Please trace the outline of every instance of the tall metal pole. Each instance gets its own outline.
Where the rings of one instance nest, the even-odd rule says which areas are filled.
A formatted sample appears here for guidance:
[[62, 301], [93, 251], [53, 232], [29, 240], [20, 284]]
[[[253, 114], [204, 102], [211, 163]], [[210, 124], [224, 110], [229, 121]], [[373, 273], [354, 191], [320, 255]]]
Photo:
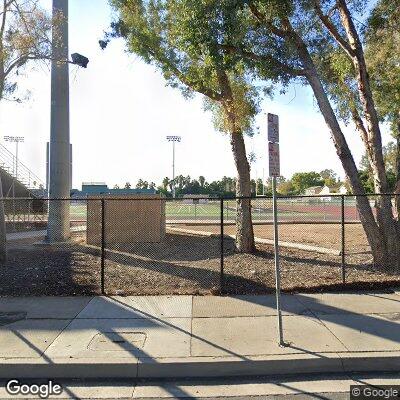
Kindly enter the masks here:
[[50, 144], [48, 141], [46, 144], [46, 197], [50, 196], [49, 195], [49, 172], [50, 152]]
[[177, 197], [176, 196], [175, 175], [175, 141], [173, 141], [173, 198]]
[[280, 176], [280, 161], [279, 138], [279, 117], [280, 116], [268, 113], [268, 139], [269, 163], [270, 177], [272, 177], [273, 208], [274, 236], [275, 269], [276, 285], [276, 302], [278, 321], [278, 342], [280, 346], [284, 346], [282, 321], [281, 302], [280, 262], [279, 253], [278, 217], [277, 196], [277, 176]]
[[179, 136], [167, 136], [167, 139], [168, 141], [173, 143], [173, 165], [172, 163], [173, 171], [173, 178], [172, 193], [174, 199], [176, 196], [175, 177], [175, 142], [181, 142], [181, 137]]
[[18, 147], [19, 143], [20, 142], [16, 141], [16, 158], [15, 173], [16, 178], [18, 181], [18, 149], [19, 151]]
[[262, 181], [263, 179], [262, 186], [262, 195], [265, 196], [265, 171], [263, 167], [263, 171], [262, 176], [263, 176]]
[[223, 294], [225, 289], [224, 286], [224, 200], [222, 197], [220, 200], [220, 292], [221, 296]]
[[[51, 121], [50, 146], [49, 199], [61, 199], [70, 197], [70, 133], [69, 110], [69, 78], [68, 51], [68, 0], [53, 0], [53, 16], [56, 22], [53, 27], [52, 40], [52, 49], [53, 55], [51, 75]], [[67, 241], [70, 237], [70, 206], [69, 201], [56, 201], [52, 200], [49, 205], [49, 211], [47, 240], [50, 242], [60, 242]]]
[[273, 176], [272, 179], [273, 203], [273, 211], [274, 233], [274, 241], [275, 263], [276, 289], [276, 303], [278, 318], [278, 329], [279, 345], [284, 347], [283, 332], [282, 323], [281, 300], [281, 293], [280, 286], [281, 288], [280, 277], [280, 270], [279, 247], [278, 224], [277, 196], [276, 191], [276, 176]]
[[345, 284], [346, 282], [345, 258], [345, 198], [343, 194], [341, 197], [341, 256], [342, 276], [342, 283]]

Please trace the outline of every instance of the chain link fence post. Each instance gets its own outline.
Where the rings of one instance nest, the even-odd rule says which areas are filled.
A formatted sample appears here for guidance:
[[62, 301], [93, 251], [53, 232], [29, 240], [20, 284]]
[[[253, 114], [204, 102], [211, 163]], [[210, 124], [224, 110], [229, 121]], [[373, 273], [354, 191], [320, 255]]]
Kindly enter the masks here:
[[222, 197], [220, 200], [220, 294], [223, 294], [225, 289], [224, 286], [224, 201]]
[[105, 200], [103, 197], [101, 200], [101, 292], [103, 296], [105, 293]]
[[345, 286], [346, 282], [346, 278], [345, 261], [345, 197], [343, 194], [341, 197], [341, 258], [342, 278], [342, 282]]

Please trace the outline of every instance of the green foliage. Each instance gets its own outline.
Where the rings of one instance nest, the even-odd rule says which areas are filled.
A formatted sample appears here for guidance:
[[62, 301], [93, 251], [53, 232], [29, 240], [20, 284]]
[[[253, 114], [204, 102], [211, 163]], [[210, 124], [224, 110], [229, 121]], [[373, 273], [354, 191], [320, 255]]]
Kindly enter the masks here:
[[287, 196], [285, 195], [290, 195], [295, 194], [295, 189], [291, 180], [287, 180], [289, 181], [284, 181], [278, 184], [277, 187], [277, 192], [282, 195]]
[[296, 194], [300, 194], [304, 193], [305, 189], [315, 186], [320, 186], [324, 185], [324, 181], [320, 174], [316, 172], [312, 171], [313, 172], [303, 172], [295, 173], [292, 177], [291, 181], [293, 186], [293, 190]]
[[[181, 90], [185, 96], [190, 96], [197, 92], [205, 96], [205, 108], [213, 112], [213, 120], [217, 129], [224, 132], [240, 131], [251, 135], [255, 116], [259, 111], [259, 91], [252, 83], [251, 76], [245, 73], [243, 63], [236, 57], [227, 55], [219, 44], [224, 41], [224, 36], [229, 33], [225, 31], [225, 22], [236, 14], [217, 6], [218, 2], [214, 0], [205, 1], [189, 0], [109, 0], [117, 13], [118, 19], [112, 26], [112, 31], [103, 43], [113, 37], [123, 37], [126, 41], [129, 51], [138, 55], [146, 62], [155, 65], [163, 74], [168, 84]], [[236, 2], [225, 1], [223, 5], [236, 6]]]
[[[260, 98], [258, 90], [243, 79], [238, 80], [234, 77], [230, 78], [233, 97], [233, 107], [235, 111], [235, 118], [236, 122], [240, 127], [241, 132], [252, 137], [255, 133], [254, 124], [256, 115], [260, 112]], [[206, 97], [204, 100], [204, 110], [212, 112], [214, 126], [219, 132], [228, 133], [231, 131], [231, 124], [227, 114], [222, 103], [218, 102]]]
[[381, 118], [389, 121], [391, 125], [393, 136], [399, 135], [400, 113], [400, 12], [398, 1], [388, 0], [379, 0], [377, 5], [373, 10], [369, 19], [365, 37], [366, 47], [366, 57], [368, 65], [377, 108]]
[[272, 191], [270, 187], [265, 182], [263, 186], [263, 182], [261, 178], [259, 178], [256, 180], [252, 179], [250, 183], [251, 183], [251, 190], [252, 196], [272, 195]]
[[374, 193], [374, 185], [372, 175], [368, 170], [361, 170], [359, 173], [359, 174], [361, 181], [366, 193]]
[[[213, 197], [217, 197], [221, 196], [228, 197], [233, 197], [236, 193], [236, 178], [232, 178], [224, 176], [221, 180], [207, 182], [203, 175], [197, 179], [193, 179], [189, 176], [180, 175], [175, 178], [176, 186], [176, 194], [179, 198], [186, 194], [200, 194], [209, 195]], [[172, 191], [173, 181], [168, 178], [164, 178], [164, 182], [168, 181], [168, 188], [163, 185], [157, 188], [157, 190], [168, 197], [172, 197]]]
[[[385, 164], [387, 175], [389, 191], [392, 192], [395, 190], [396, 184], [397, 149], [397, 146], [395, 142], [390, 142], [385, 146], [383, 148], [383, 152]], [[365, 189], [369, 194], [374, 192], [373, 178], [371, 168], [366, 154], [364, 154], [361, 159], [359, 166], [362, 183]]]
[[139, 179], [136, 185], [136, 189], [149, 189], [149, 185], [147, 181], [143, 181], [142, 179]]
[[338, 182], [338, 177], [336, 173], [332, 170], [330, 169], [326, 169], [322, 171], [319, 174], [324, 181], [324, 185], [331, 187], [337, 184]]
[[[0, 99], [5, 98], [10, 100], [21, 101], [21, 97], [19, 97], [17, 84], [18, 76], [28, 65], [31, 62], [45, 60], [51, 58], [51, 40], [50, 36], [52, 25], [52, 19], [40, 5], [38, 0], [9, 0], [7, 1], [1, 1], [0, 8]], [[53, 23], [57, 26], [56, 17]]]

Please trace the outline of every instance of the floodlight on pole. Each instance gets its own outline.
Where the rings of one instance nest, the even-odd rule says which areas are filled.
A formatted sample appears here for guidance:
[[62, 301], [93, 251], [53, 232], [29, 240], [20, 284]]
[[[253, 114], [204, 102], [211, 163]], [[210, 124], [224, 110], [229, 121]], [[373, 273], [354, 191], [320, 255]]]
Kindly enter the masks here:
[[172, 190], [173, 198], [177, 197], [176, 196], [175, 183], [175, 143], [180, 143], [182, 139], [180, 136], [167, 136], [167, 140], [173, 144], [173, 166], [172, 164], [173, 170], [173, 183]]
[[15, 163], [14, 172], [16, 180], [17, 178], [18, 180], [18, 157], [19, 143], [20, 143], [24, 142], [25, 138], [21, 136], [4, 136], [4, 140], [7, 142], [14, 143], [16, 144]]

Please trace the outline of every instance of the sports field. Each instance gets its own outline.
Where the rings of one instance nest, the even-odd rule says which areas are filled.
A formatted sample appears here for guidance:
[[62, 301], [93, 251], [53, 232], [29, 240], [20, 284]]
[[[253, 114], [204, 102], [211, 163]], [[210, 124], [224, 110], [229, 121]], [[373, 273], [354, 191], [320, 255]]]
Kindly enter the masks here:
[[[286, 199], [278, 199], [278, 218], [282, 221], [341, 221], [342, 210], [340, 201], [327, 201], [323, 202], [311, 201], [302, 201]], [[221, 207], [220, 201], [211, 201], [206, 204], [187, 204], [177, 201], [166, 203], [166, 217], [167, 221], [203, 220], [220, 221]], [[272, 221], [273, 218], [272, 199], [254, 199], [252, 202], [252, 215], [254, 221]], [[236, 216], [236, 202], [233, 200], [225, 200], [223, 204], [223, 216], [225, 221], [233, 221]], [[346, 221], [358, 221], [358, 214], [354, 202], [347, 201], [344, 208]]]
[[[324, 202], [312, 201], [301, 201], [289, 199], [278, 199], [278, 218], [282, 221], [341, 221], [341, 211], [342, 213], [340, 201], [329, 201]], [[180, 200], [172, 201], [166, 201], [166, 218], [167, 222], [180, 221], [184, 222], [203, 221], [220, 221], [221, 213], [221, 205], [220, 200], [212, 200], [205, 204], [188, 204], [184, 201]], [[271, 199], [254, 199], [252, 202], [252, 215], [254, 221], [272, 221], [273, 217]], [[71, 220], [84, 222], [87, 217], [87, 205], [85, 201], [72, 201], [70, 208]], [[223, 215], [224, 221], [234, 221], [236, 217], [236, 202], [233, 200], [224, 200], [223, 205]], [[345, 221], [358, 221], [358, 214], [354, 202], [347, 202], [345, 206]], [[15, 215], [16, 219], [27, 220], [28, 215]], [[121, 203], [125, 207], [129, 207], [130, 200], [122, 200]], [[47, 214], [43, 214], [35, 216], [45, 221], [47, 218]], [[12, 219], [12, 215], [8, 215], [8, 219]], [[33, 218], [32, 213], [29, 217]]]
[[[278, 199], [278, 219], [282, 222], [340, 222], [342, 217], [342, 208], [340, 199], [333, 199], [330, 201], [320, 201], [313, 199], [294, 199]], [[221, 220], [221, 200], [210, 200], [206, 203], [192, 204], [180, 199], [174, 200], [169, 199], [165, 203], [166, 223], [172, 223], [181, 222], [216, 223]], [[252, 200], [252, 213], [253, 221], [258, 222], [271, 222], [273, 219], [272, 199], [265, 199], [256, 198]], [[85, 223], [87, 216], [87, 204], [86, 200], [73, 200], [70, 204], [70, 215], [73, 222]], [[6, 221], [47, 221], [47, 213], [41, 213], [24, 211], [23, 213], [17, 211], [16, 213], [9, 212], [6, 216]], [[237, 205], [235, 200], [223, 200], [223, 218], [225, 222], [234, 222], [236, 218], [236, 209]], [[344, 211], [345, 221], [349, 222], [354, 221], [359, 221], [358, 213], [354, 201], [346, 200]], [[133, 200], [125, 199], [112, 201], [121, 201], [121, 207], [128, 209]], [[106, 199], [105, 206], [107, 213], [107, 201]], [[43, 208], [47, 211], [47, 206]]]

